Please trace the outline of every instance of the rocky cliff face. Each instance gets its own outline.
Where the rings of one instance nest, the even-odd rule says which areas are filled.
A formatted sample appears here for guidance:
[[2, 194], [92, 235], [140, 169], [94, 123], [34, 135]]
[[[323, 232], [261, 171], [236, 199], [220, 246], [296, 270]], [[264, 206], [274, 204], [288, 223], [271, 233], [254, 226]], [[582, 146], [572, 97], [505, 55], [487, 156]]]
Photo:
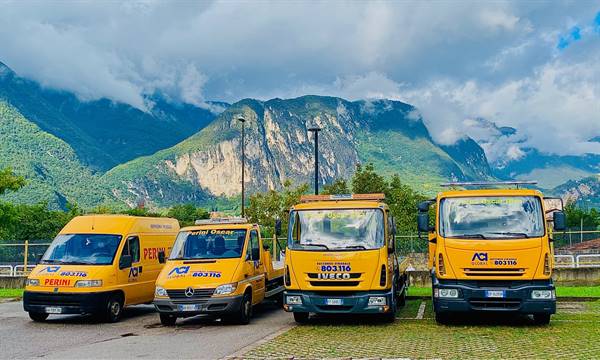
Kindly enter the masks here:
[[[323, 129], [319, 135], [319, 170], [321, 182], [327, 183], [339, 178], [350, 178], [359, 163], [372, 162], [384, 173], [399, 173], [409, 183], [419, 183], [490, 177], [483, 150], [474, 143], [460, 144], [446, 151], [433, 143], [423, 123], [409, 116], [413, 108], [409, 105], [394, 101], [350, 102], [338, 98], [310, 96], [287, 100], [275, 99], [264, 102], [253, 100], [243, 100], [233, 105], [199, 133], [179, 144], [149, 157], [140, 158], [111, 170], [105, 177], [112, 186], [114, 195], [131, 204], [142, 199], [153, 204], [162, 205], [183, 201], [201, 203], [215, 196], [231, 197], [241, 193], [241, 124], [237, 119], [241, 116], [245, 117], [246, 149], [246, 187], [251, 192], [279, 188], [287, 179], [297, 184], [312, 181], [314, 165], [313, 160], [314, 140], [307, 128], [314, 124]], [[457, 156], [461, 148], [468, 153]]]

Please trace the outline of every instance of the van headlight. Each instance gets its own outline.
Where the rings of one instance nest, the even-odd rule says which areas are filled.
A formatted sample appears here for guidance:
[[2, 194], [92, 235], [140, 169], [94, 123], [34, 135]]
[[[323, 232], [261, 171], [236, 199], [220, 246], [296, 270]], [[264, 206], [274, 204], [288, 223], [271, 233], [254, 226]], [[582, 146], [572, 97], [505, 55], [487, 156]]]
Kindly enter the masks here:
[[26, 286], [39, 286], [40, 284], [40, 283], [39, 279], [29, 279], [29, 277], [26, 281]]
[[235, 292], [235, 291], [237, 287], [237, 283], [229, 283], [231, 284], [226, 284], [218, 286], [214, 291], [214, 295], [227, 295], [232, 293]]
[[79, 280], [75, 283], [75, 287], [101, 287], [102, 285], [102, 280]]
[[544, 300], [551, 300], [555, 299], [555, 294], [554, 290], [533, 290], [531, 294], [531, 298], [533, 299]]
[[459, 296], [459, 290], [457, 289], [439, 288], [435, 288], [433, 294], [434, 292], [434, 297], [439, 298], [458, 298]]
[[167, 293], [166, 289], [160, 286], [156, 286], [155, 291], [155, 297], [168, 297], [168, 293]]

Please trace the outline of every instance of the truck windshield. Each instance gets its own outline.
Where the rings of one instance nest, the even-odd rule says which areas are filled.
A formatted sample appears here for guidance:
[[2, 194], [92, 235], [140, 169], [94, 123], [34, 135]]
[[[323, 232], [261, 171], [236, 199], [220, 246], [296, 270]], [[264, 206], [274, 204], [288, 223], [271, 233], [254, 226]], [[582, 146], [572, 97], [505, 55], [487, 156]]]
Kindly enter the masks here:
[[241, 229], [231, 230], [206, 230], [184, 231], [179, 233], [170, 256], [171, 260], [204, 259], [239, 258], [241, 256], [246, 236], [246, 230]]
[[383, 212], [379, 209], [329, 209], [327, 210], [307, 210], [293, 211], [290, 216], [289, 248], [299, 250], [316, 250], [320, 251], [335, 250], [366, 250], [382, 248], [384, 241], [384, 229]]
[[498, 197], [488, 196], [490, 197], [470, 197], [446, 198], [442, 200], [440, 208], [440, 218], [441, 236], [454, 238], [493, 239], [506, 239], [517, 238], [540, 237], [544, 235], [544, 220], [540, 198], [532, 196], [520, 196]]
[[120, 235], [102, 234], [61, 234], [56, 237], [47, 250], [41, 260], [41, 263], [64, 264], [95, 265], [108, 265], [112, 264], [114, 258], [122, 238]]

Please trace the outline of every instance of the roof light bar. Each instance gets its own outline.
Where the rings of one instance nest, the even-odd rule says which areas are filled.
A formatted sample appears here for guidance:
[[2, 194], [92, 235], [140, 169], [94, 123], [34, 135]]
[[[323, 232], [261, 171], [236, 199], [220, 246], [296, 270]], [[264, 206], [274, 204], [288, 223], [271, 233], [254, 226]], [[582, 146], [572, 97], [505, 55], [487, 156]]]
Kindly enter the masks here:
[[245, 224], [249, 222], [246, 218], [238, 217], [232, 217], [230, 218], [219, 218], [207, 219], [197, 220], [195, 221], [195, 225], [206, 225], [227, 224]]
[[443, 183], [439, 186], [446, 187], [450, 187], [471, 186], [509, 186], [530, 185], [536, 185], [538, 181], [492, 181], [488, 182], [483, 181], [479, 182], [453, 182]]
[[362, 200], [372, 200], [379, 201], [385, 199], [385, 194], [381, 193], [376, 193], [372, 194], [349, 194], [327, 195], [302, 195], [300, 199], [301, 202], [324, 201], [339, 201]]

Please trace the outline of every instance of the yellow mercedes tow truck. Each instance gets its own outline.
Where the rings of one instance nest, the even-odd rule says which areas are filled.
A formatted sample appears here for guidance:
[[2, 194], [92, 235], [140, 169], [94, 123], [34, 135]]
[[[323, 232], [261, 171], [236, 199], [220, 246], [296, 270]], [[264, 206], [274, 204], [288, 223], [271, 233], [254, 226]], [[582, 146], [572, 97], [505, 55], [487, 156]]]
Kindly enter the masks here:
[[[306, 195], [301, 197], [301, 203], [291, 208], [289, 216], [288, 239], [285, 260], [285, 277], [284, 310], [293, 313], [296, 323], [308, 322], [310, 313], [336, 313], [353, 314], [362, 313], [381, 314], [387, 321], [394, 321], [397, 307], [404, 305], [408, 283], [405, 271], [405, 262], [400, 262], [395, 253], [395, 222], [384, 200], [384, 194], [354, 194], [350, 195]], [[275, 233], [280, 233], [281, 226], [279, 222]]]
[[[280, 305], [283, 288], [283, 262], [273, 261], [268, 246], [263, 243], [259, 225], [249, 223], [243, 218], [224, 218], [197, 221], [195, 226], [187, 227], [180, 230], [170, 255], [163, 270], [156, 281], [154, 304], [160, 315], [162, 325], [174, 325], [178, 317], [187, 317], [202, 314], [209, 314], [242, 324], [248, 324], [252, 315], [252, 307], [260, 303], [267, 298], [274, 298]], [[160, 262], [165, 262], [165, 254], [159, 253]]]
[[[518, 188], [523, 185], [534, 185], [536, 182], [472, 182], [468, 183], [448, 183], [443, 186], [463, 189], [440, 192], [436, 198], [419, 204], [418, 225], [419, 231], [428, 233], [429, 249], [429, 267], [431, 271], [435, 317], [437, 323], [447, 323], [455, 313], [476, 312], [502, 312], [532, 315], [537, 324], [548, 324], [551, 316], [556, 310], [555, 288], [551, 277], [553, 268], [553, 247], [550, 222], [557, 231], [565, 230], [566, 220], [562, 209], [548, 208], [542, 193], [537, 190]], [[435, 204], [435, 226], [429, 224], [429, 207]], [[546, 213], [552, 214], [551, 221], [546, 221]], [[478, 189], [464, 189], [475, 186]]]

